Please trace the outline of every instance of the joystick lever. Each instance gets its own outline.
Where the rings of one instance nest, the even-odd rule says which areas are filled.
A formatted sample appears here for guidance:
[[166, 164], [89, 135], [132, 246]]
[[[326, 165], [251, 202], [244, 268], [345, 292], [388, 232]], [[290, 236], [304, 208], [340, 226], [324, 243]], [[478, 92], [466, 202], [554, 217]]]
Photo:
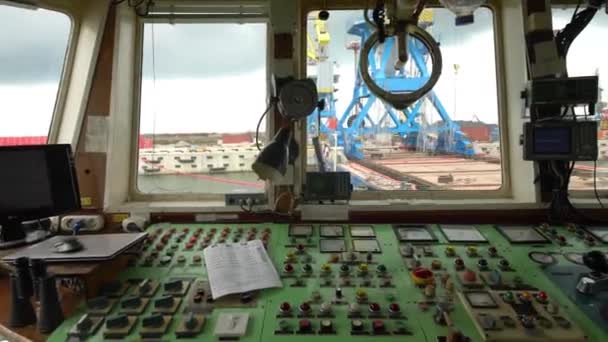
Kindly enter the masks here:
[[593, 295], [601, 292], [608, 291], [608, 260], [605, 254], [599, 251], [592, 251], [583, 255], [583, 262], [591, 271], [591, 272], [582, 276], [579, 280], [575, 288], [581, 293], [589, 295]]

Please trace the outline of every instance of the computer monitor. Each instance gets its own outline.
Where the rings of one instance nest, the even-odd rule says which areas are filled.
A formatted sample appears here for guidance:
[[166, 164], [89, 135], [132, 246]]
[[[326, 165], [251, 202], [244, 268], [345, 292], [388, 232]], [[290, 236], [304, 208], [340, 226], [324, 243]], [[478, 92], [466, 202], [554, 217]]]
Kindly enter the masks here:
[[17, 245], [25, 242], [25, 234], [21, 228], [21, 222], [53, 216], [81, 209], [79, 189], [70, 145], [38, 145], [36, 146], [24, 146], [0, 147], [0, 226], [2, 226], [0, 233], [0, 248]]

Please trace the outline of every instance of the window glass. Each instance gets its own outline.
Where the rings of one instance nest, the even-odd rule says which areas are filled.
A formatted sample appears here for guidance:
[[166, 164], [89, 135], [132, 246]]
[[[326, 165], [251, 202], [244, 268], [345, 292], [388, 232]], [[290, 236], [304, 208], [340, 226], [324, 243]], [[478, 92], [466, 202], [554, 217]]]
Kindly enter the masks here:
[[[317, 12], [310, 13], [307, 22], [308, 44], [308, 76], [317, 79], [318, 90], [328, 105], [319, 115], [310, 115], [308, 123], [308, 171], [318, 171], [318, 161], [312, 138], [319, 136], [319, 149], [326, 169], [351, 172], [354, 186], [357, 191], [424, 190], [499, 190], [502, 185], [501, 158], [493, 14], [490, 9], [482, 8], [475, 12], [475, 23], [465, 26], [455, 26], [455, 16], [446, 9], [427, 9], [423, 14], [421, 23], [440, 44], [443, 58], [442, 76], [432, 92], [422, 100], [403, 111], [392, 108], [370, 94], [358, 75], [358, 64], [363, 38], [369, 35], [370, 27], [364, 23], [363, 10], [331, 11], [329, 19], [325, 24], [317, 19]], [[419, 42], [410, 40], [408, 46], [410, 51], [409, 62], [401, 70], [395, 70], [396, 49], [390, 40], [370, 54], [370, 73], [384, 87], [403, 91], [418, 89], [432, 69], [428, 52]]]
[[43, 144], [47, 142], [47, 138], [52, 120], [68, 44], [71, 27], [71, 19], [63, 13], [41, 9], [33, 10], [9, 6], [0, 4], [0, 74], [0, 146]]
[[[258, 153], [255, 142], [255, 133], [258, 120], [266, 108], [267, 87], [266, 62], [266, 23], [183, 23], [179, 24], [145, 23], [144, 28], [143, 61], [139, 137], [139, 156], [137, 186], [141, 193], [192, 193], [221, 194], [239, 192], [264, 192], [264, 185], [250, 168]], [[265, 139], [265, 121], [260, 124], [260, 139]]]
[[[581, 34], [575, 39], [570, 48], [567, 59], [568, 76], [587, 76], [598, 75], [600, 83], [600, 100], [596, 107], [596, 113], [591, 113], [593, 119], [598, 121], [598, 140], [599, 154], [596, 172], [596, 185], [598, 189], [608, 189], [608, 59], [606, 55], [608, 48], [604, 43], [608, 29], [608, 16], [602, 12], [598, 13]], [[594, 162], [577, 162], [573, 171], [570, 184], [570, 190], [594, 190]], [[561, 29], [570, 23], [575, 8], [553, 8], [553, 25], [555, 30]], [[577, 114], [583, 114], [583, 107], [577, 109]]]

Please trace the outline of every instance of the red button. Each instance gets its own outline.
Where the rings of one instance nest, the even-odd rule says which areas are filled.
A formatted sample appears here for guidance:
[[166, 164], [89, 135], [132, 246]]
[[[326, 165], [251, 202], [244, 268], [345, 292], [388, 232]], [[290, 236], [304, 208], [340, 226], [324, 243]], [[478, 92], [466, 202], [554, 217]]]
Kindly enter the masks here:
[[302, 331], [309, 331], [312, 327], [311, 321], [306, 319], [304, 319], [299, 321], [299, 330]]
[[299, 243], [296, 247], [297, 250], [299, 251], [303, 251], [305, 249], [304, 245], [300, 244]]
[[198, 240], [198, 238], [196, 236], [192, 236], [194, 237], [191, 237], [189, 241], [192, 243], [196, 243]]
[[400, 312], [400, 308], [399, 304], [395, 303], [391, 303], [389, 306], [389, 311], [395, 313]]
[[373, 330], [375, 332], [383, 332], [385, 329], [385, 325], [383, 321], [379, 320], [374, 320], [372, 324]]
[[288, 273], [290, 273], [294, 271], [294, 267], [290, 264], [286, 264], [284, 267], [284, 271]]
[[425, 268], [419, 267], [420, 268], [416, 268], [413, 273], [417, 278], [424, 279], [429, 279], [433, 277], [433, 272]]
[[303, 312], [307, 312], [311, 310], [310, 304], [309, 304], [306, 302], [302, 303], [299, 307], [299, 310]]
[[370, 302], [369, 307], [370, 312], [379, 312], [380, 310], [380, 305], [377, 303], [371, 303]]
[[193, 248], [194, 244], [190, 242], [186, 244], [185, 248], [188, 249], [188, 250]]
[[548, 295], [543, 291], [542, 291], [537, 294], [537, 299], [542, 302], [546, 302], [548, 299]]
[[283, 312], [289, 312], [291, 309], [291, 307], [289, 303], [287, 302], [283, 302], [280, 306], [280, 311]]
[[465, 281], [470, 282], [475, 282], [476, 280], [476, 273], [470, 270], [468, 270], [464, 272], [463, 277]]

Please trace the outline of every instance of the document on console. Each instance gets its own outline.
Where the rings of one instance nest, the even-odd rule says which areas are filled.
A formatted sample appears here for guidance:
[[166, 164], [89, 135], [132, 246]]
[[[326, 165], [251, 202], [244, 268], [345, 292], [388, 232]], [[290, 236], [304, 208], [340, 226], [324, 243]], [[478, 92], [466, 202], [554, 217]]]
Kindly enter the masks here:
[[261, 240], [253, 240], [245, 243], [229, 244], [222, 244], [214, 245], [204, 249], [203, 255], [207, 271], [208, 278], [213, 299], [217, 299], [226, 295], [246, 292], [268, 288], [282, 287], [282, 283], [276, 270]]

